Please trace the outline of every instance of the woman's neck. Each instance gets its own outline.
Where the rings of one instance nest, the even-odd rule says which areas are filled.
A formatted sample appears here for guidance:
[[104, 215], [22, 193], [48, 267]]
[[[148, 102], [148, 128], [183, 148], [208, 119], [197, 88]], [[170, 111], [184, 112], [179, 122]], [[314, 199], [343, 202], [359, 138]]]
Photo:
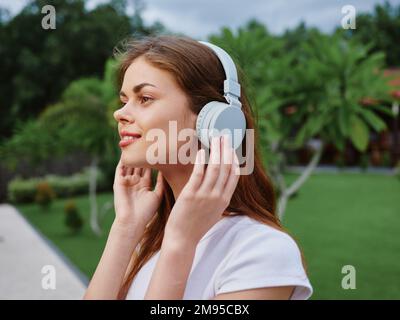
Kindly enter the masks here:
[[189, 180], [190, 177], [193, 170], [193, 164], [189, 164], [187, 165], [170, 165], [167, 167], [160, 169], [165, 179], [171, 188], [173, 192], [175, 200], [177, 199], [180, 194], [182, 190]]
[[[175, 201], [179, 196], [182, 190], [185, 186], [189, 180], [193, 170], [194, 164], [188, 164], [186, 165], [169, 165], [166, 167], [160, 169], [162, 173], [164, 178], [172, 189], [174, 195]], [[229, 210], [225, 210], [224, 213], [228, 215]], [[221, 215], [221, 219], [223, 218]]]

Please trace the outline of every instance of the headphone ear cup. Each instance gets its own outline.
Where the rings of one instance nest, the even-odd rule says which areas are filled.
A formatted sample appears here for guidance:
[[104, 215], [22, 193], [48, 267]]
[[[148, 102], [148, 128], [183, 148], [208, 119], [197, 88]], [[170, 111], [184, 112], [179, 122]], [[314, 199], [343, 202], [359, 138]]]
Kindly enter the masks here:
[[231, 138], [231, 143], [232, 148], [236, 150], [241, 144], [243, 140], [245, 134], [246, 128], [246, 121], [245, 116], [241, 109], [232, 106], [227, 104], [223, 104], [214, 109], [215, 111], [212, 116], [209, 126], [211, 130], [216, 130], [217, 133], [222, 134], [230, 134]]
[[203, 107], [198, 116], [196, 123], [196, 133], [202, 144], [208, 148], [210, 148], [210, 138], [213, 136], [225, 133], [230, 133], [232, 140], [232, 147], [236, 150], [241, 144], [245, 134], [246, 126], [246, 120], [242, 110], [236, 107], [233, 107], [226, 103], [215, 101], [211, 101]]
[[205, 147], [210, 148], [210, 141], [209, 137], [210, 131], [209, 132], [210, 127], [209, 126], [212, 116], [217, 108], [219, 104], [225, 104], [220, 102], [214, 101], [212, 101], [208, 103], [200, 110], [196, 122], [196, 134], [200, 141]]

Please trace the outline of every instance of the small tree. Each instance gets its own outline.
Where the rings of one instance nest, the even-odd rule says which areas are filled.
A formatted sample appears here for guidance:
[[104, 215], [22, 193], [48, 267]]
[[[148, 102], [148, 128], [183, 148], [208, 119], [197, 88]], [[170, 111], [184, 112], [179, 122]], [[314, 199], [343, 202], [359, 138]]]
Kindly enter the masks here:
[[37, 185], [37, 189], [35, 197], [35, 202], [42, 207], [42, 209], [46, 210], [47, 211], [52, 201], [55, 197], [55, 194], [52, 188], [49, 184], [48, 182], [42, 181], [44, 182], [39, 182]]
[[65, 224], [71, 231], [76, 232], [80, 231], [83, 225], [83, 221], [80, 215], [77, 207], [74, 201], [72, 200], [68, 200], [70, 201], [67, 201], [64, 208], [65, 218]]

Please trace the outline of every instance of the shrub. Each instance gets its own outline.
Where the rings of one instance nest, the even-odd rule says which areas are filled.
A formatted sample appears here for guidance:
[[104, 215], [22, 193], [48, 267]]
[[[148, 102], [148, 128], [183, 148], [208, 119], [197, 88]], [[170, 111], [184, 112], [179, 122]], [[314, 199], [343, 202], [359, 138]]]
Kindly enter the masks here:
[[75, 174], [69, 177], [66, 177], [54, 175], [46, 175], [44, 179], [46, 179], [53, 187], [57, 195], [61, 198], [65, 197], [69, 197], [75, 195], [87, 193], [88, 189], [88, 177], [80, 172], [79, 174]]
[[384, 150], [386, 151], [383, 151], [382, 158], [382, 165], [385, 167], [390, 167], [391, 163], [391, 159], [390, 152], [388, 150]]
[[362, 171], [366, 171], [368, 169], [369, 165], [369, 155], [367, 153], [363, 153], [360, 155], [359, 166], [360, 167]]
[[395, 168], [395, 173], [400, 180], [400, 160], [398, 160], [396, 165]]
[[70, 201], [67, 201], [64, 208], [65, 216], [65, 224], [71, 231], [76, 233], [76, 232], [80, 231], [83, 225], [83, 221], [80, 215], [77, 207], [74, 201], [72, 200], [68, 200]]
[[39, 205], [44, 209], [48, 209], [48, 208], [52, 201], [55, 197], [55, 194], [52, 188], [49, 184], [49, 183], [45, 181], [40, 181], [42, 182], [37, 183], [36, 188], [35, 202]]
[[[67, 177], [50, 174], [43, 177], [38, 177], [26, 179], [23, 179], [18, 176], [9, 182], [8, 187], [8, 200], [14, 203], [26, 203], [35, 201], [38, 183], [46, 182], [52, 188], [57, 198], [63, 198], [87, 193], [88, 191], [89, 170], [87, 168], [82, 171]], [[105, 190], [107, 187], [104, 176], [100, 170], [98, 170], [97, 183], [97, 190], [100, 191]]]
[[343, 155], [338, 153], [335, 158], [334, 162], [336, 166], [338, 169], [342, 169], [344, 168], [346, 163], [345, 164], [345, 159]]
[[18, 176], [9, 182], [8, 187], [8, 198], [10, 202], [16, 203], [20, 203], [33, 202], [37, 189], [37, 184], [41, 181], [37, 178], [34, 178], [25, 180]]

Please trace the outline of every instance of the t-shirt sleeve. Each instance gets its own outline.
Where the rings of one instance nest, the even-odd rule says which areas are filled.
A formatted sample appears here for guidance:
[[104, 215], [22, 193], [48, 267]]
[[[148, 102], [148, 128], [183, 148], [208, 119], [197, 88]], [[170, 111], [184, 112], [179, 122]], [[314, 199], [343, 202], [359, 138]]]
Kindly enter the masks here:
[[241, 238], [235, 239], [233, 247], [222, 263], [216, 277], [215, 288], [216, 295], [229, 292], [267, 287], [286, 286], [296, 286], [290, 299], [297, 300], [307, 299], [312, 295], [313, 290], [302, 264], [301, 255], [300, 251], [296, 243], [290, 236], [283, 232], [275, 229], [270, 230], [263, 226], [258, 226], [247, 229]]

